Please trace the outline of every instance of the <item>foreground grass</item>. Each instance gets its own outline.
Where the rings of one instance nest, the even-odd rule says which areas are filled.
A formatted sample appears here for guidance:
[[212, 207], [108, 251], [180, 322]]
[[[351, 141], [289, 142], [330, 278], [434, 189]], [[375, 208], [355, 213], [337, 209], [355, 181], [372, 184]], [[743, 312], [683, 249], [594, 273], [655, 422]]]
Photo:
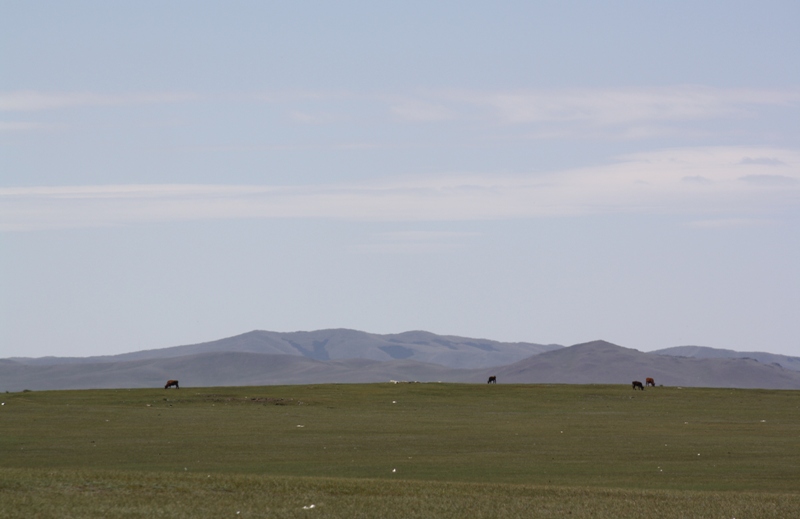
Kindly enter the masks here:
[[621, 386], [412, 384], [345, 385], [32, 392], [0, 395], [5, 404], [0, 409], [0, 517], [243, 517], [290, 517], [311, 513], [327, 517], [571, 517], [620, 518], [654, 514], [659, 517], [800, 517], [800, 392], [659, 387], [642, 392]]
[[800, 494], [665, 491], [416, 481], [337, 478], [294, 478], [231, 474], [147, 473], [115, 471], [69, 471], [0, 469], [0, 516], [7, 518], [171, 518], [292, 518], [296, 517], [363, 518], [373, 517], [406, 519], [439, 517], [504, 518], [600, 518], [631, 519], [645, 516], [663, 518], [744, 518], [755, 519], [796, 517], [800, 507]]

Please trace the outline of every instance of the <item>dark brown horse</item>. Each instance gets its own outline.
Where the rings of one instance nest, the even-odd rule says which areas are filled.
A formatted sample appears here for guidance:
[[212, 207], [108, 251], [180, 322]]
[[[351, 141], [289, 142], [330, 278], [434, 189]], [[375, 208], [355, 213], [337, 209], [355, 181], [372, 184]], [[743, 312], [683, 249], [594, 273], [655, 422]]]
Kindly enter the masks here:
[[165, 389], [167, 389], [171, 387], [176, 387], [174, 388], [179, 389], [179, 385], [178, 380], [168, 380], [165, 386]]
[[497, 383], [496, 376], [490, 376], [487, 382], [488, 383], [492, 383], [496, 384]]
[[655, 387], [655, 383], [653, 378], [648, 377], [646, 380], [645, 385]]
[[633, 381], [632, 384], [632, 389], [637, 389], [644, 390], [643, 384], [639, 381]]

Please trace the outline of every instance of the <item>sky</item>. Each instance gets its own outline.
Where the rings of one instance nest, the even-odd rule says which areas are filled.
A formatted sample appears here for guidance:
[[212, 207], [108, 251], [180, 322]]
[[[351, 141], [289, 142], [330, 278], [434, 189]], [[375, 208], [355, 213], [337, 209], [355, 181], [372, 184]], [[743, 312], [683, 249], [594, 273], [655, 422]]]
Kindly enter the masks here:
[[258, 329], [284, 332], [346, 327], [379, 334], [414, 330], [487, 339], [568, 345], [599, 339], [645, 352], [683, 344], [800, 356], [800, 2], [791, 1], [406, 1], [402, 2], [318, 1], [0, 1], [0, 358], [103, 355], [209, 341]]

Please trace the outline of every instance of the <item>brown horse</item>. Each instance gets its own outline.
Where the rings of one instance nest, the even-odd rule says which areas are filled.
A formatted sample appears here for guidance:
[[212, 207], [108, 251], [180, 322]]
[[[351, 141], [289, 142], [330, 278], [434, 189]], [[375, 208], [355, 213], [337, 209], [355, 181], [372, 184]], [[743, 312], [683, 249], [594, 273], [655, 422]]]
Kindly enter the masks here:
[[179, 389], [179, 385], [178, 380], [168, 380], [165, 386], [165, 389], [167, 389], [174, 386], [177, 389]]
[[496, 376], [490, 376], [487, 382], [487, 384], [492, 383], [496, 384], [497, 382]]
[[645, 385], [655, 387], [655, 383], [653, 378], [648, 377], [646, 380]]
[[639, 381], [633, 381], [632, 384], [632, 389], [639, 389], [644, 390], [644, 388], [641, 382]]

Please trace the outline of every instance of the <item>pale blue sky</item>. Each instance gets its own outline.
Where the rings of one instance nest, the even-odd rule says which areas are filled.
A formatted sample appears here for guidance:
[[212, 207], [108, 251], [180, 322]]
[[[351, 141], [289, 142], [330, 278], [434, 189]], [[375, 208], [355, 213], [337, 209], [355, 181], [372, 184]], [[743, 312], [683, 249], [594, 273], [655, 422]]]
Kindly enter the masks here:
[[345, 327], [385, 334], [415, 329], [500, 340], [571, 344], [600, 338], [643, 351], [686, 344], [800, 355], [800, 32], [800, 3], [792, 1], [596, 2], [212, 2], [0, 2], [0, 357], [107, 354], [207, 341], [256, 329], [287, 331]]

